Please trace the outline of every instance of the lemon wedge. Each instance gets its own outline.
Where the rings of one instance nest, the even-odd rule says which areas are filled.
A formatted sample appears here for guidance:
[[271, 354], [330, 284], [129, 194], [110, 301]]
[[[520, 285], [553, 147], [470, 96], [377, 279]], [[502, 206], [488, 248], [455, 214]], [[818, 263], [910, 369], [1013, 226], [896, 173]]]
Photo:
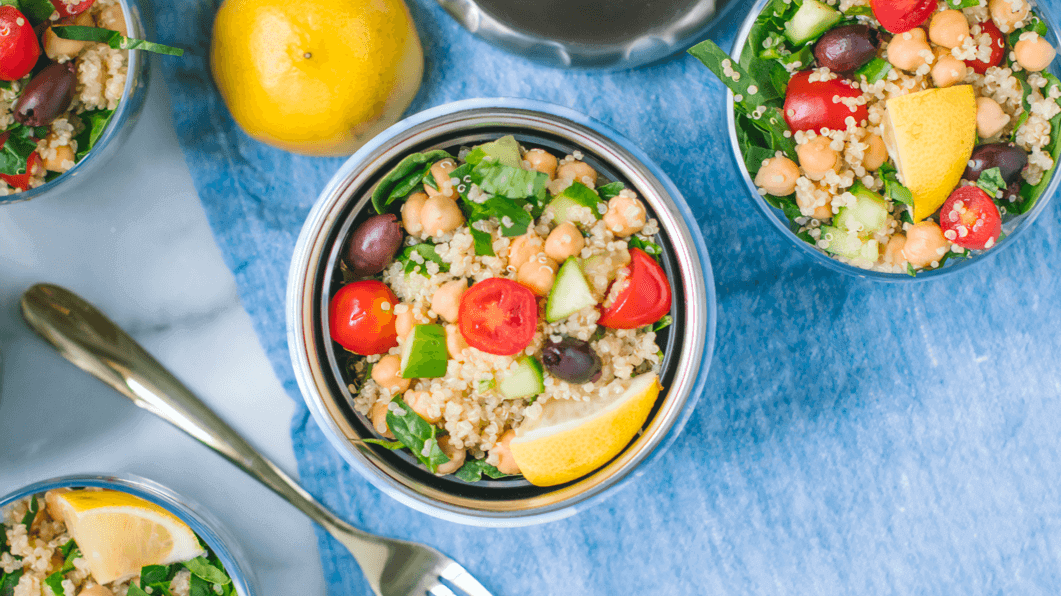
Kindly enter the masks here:
[[887, 101], [883, 137], [890, 156], [895, 163], [903, 182], [912, 193], [914, 202], [913, 221], [919, 222], [938, 210], [959, 182], [970, 158], [976, 141], [976, 103], [973, 88], [967, 84], [945, 88], [931, 89], [894, 98]]
[[96, 582], [104, 585], [116, 581], [123, 581], [139, 574], [145, 565], [165, 565], [186, 561], [205, 554], [194, 532], [181, 520], [161, 507], [124, 492], [109, 490], [97, 491], [77, 490], [57, 495], [56, 501], [69, 531], [82, 553]]
[[646, 373], [630, 380], [622, 393], [609, 396], [600, 395], [588, 402], [557, 400], [543, 404], [541, 417], [521, 426], [511, 444], [511, 452], [521, 472], [530, 483], [539, 486], [551, 486], [564, 483], [581, 477], [604, 465], [626, 447], [645, 423], [660, 391], [658, 376], [654, 373]]

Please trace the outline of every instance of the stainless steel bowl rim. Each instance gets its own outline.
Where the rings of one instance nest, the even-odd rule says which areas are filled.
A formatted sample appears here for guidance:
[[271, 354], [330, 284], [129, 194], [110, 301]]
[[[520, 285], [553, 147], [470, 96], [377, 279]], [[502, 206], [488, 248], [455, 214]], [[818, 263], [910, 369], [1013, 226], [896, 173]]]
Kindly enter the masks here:
[[256, 596], [258, 592], [252, 574], [244, 562], [246, 558], [236, 540], [218, 520], [199, 504], [154, 481], [132, 474], [81, 474], [57, 477], [28, 485], [6, 495], [0, 496], [0, 508], [26, 497], [58, 488], [85, 487], [117, 490], [131, 494], [161, 507], [174, 514], [189, 526], [210, 548], [218, 557], [235, 585], [240, 596]]
[[[959, 271], [993, 257], [1008, 246], [1038, 218], [1056, 194], [1061, 180], [1061, 168], [1055, 171], [1052, 179], [1032, 209], [1016, 219], [1015, 228], [993, 248], [974, 257], [951, 262], [938, 269], [920, 271], [913, 277], [909, 275], [866, 270], [842, 262], [832, 258], [798, 238], [788, 227], [788, 220], [762, 198], [746, 168], [736, 134], [735, 124], [734, 95], [732, 91], [727, 91], [727, 106], [726, 115], [732, 156], [755, 205], [778, 232], [814, 261], [830, 269], [859, 278], [896, 283], [928, 280]], [[757, 0], [748, 13], [737, 35], [731, 55], [738, 62], [756, 19], [770, 0]], [[1048, 24], [1054, 47], [1059, 47], [1058, 22], [1046, 4], [1040, 1], [1034, 7]], [[1056, 60], [1051, 67], [1051, 73], [1061, 74]]]
[[[326, 437], [349, 464], [377, 488], [402, 503], [424, 513], [453, 522], [482, 526], [515, 526], [536, 524], [564, 518], [599, 502], [647, 468], [641, 465], [654, 460], [671, 444], [687, 422], [704, 387], [713, 352], [716, 314], [713, 276], [704, 241], [691, 211], [672, 182], [642, 151], [612, 129], [568, 108], [526, 99], [496, 98], [464, 100], [432, 108], [399, 122], [361, 148], [337, 171], [311, 210], [296, 245], [289, 275], [287, 299], [288, 344], [297, 381], [309, 410]], [[366, 177], [374, 171], [364, 169], [367, 164], [406, 150], [403, 146], [428, 139], [407, 136], [410, 131], [432, 123], [448, 121], [479, 111], [484, 115], [532, 115], [540, 122], [565, 123], [592, 133], [597, 140], [625, 154], [663, 189], [673, 228], [665, 225], [661, 206], [653, 205], [661, 219], [661, 225], [671, 237], [677, 254], [684, 250], [693, 268], [683, 261], [681, 273], [690, 304], [685, 340], [686, 347], [676, 367], [675, 380], [666, 399], [668, 420], [658, 422], [666, 428], [658, 432], [652, 443], [642, 447], [635, 456], [622, 455], [605, 469], [628, 457], [621, 472], [613, 471], [607, 480], [586, 491], [544, 507], [519, 511], [492, 511], [455, 505], [422, 495], [383, 472], [356, 450], [328, 413], [314, 373], [307, 343], [312, 342], [314, 321], [308, 321], [303, 307], [316, 289], [310, 285], [324, 248], [314, 246], [337, 222], [334, 216], [350, 197], [349, 189], [361, 190], [353, 180], [359, 176]], [[567, 139], [573, 144], [586, 145], [586, 140]], [[579, 486], [581, 482], [557, 492], [563, 493]], [[663, 407], [655, 418], [663, 416]], [[689, 338], [699, 332], [699, 338]]]

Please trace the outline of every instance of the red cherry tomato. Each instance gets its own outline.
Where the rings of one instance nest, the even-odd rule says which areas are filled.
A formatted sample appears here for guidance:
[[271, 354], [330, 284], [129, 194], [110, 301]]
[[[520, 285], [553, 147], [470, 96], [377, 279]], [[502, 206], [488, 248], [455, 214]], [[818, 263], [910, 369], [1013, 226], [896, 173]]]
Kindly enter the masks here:
[[991, 198], [982, 190], [975, 186], [965, 186], [957, 189], [950, 195], [942, 207], [940, 214], [940, 224], [945, 236], [952, 242], [966, 249], [981, 250], [991, 247], [997, 242], [1001, 232], [1001, 217], [998, 209]]
[[854, 117], [856, 124], [868, 119], [868, 109], [863, 105], [857, 106], [853, 112], [846, 104], [833, 100], [837, 98], [856, 98], [862, 96], [862, 91], [856, 86], [848, 81], [839, 78], [828, 81], [808, 82], [812, 71], [802, 71], [793, 76], [788, 85], [784, 107], [785, 119], [792, 131], [829, 129], [834, 130], [847, 130], [847, 117]]
[[[10, 186], [24, 191], [29, 188], [29, 184], [34, 168], [43, 164], [42, 160], [35, 150], [27, 157], [26, 169], [23, 174], [10, 175], [0, 174], [0, 178]], [[0, 150], [5, 145], [10, 133], [6, 132], [0, 135]]]
[[875, 17], [887, 31], [896, 34], [908, 31], [924, 24], [931, 16], [938, 6], [938, 0], [871, 0], [870, 5]]
[[519, 353], [532, 343], [537, 330], [538, 306], [534, 294], [527, 288], [513, 280], [502, 278], [491, 278], [475, 284], [465, 291], [461, 298], [458, 315], [460, 332], [469, 345], [490, 354], [510, 356]]
[[348, 350], [361, 355], [384, 354], [397, 344], [394, 309], [399, 301], [392, 291], [382, 282], [374, 280], [365, 280], [348, 284], [340, 289], [332, 298], [329, 307], [330, 332], [332, 339]]
[[993, 66], [998, 66], [1002, 61], [1005, 54], [1005, 37], [997, 27], [992, 20], [988, 20], [979, 24], [980, 30], [980, 35], [973, 34], [974, 40], [978, 41], [979, 37], [985, 33], [991, 37], [991, 52], [989, 60], [985, 62], [977, 59], [964, 61], [966, 65], [979, 74], [985, 74], [987, 69]]
[[83, 0], [72, 5], [68, 5], [61, 0], [50, 0], [53, 6], [62, 18], [73, 16], [81, 13], [88, 9], [93, 4], [95, 0]]
[[17, 80], [27, 75], [36, 63], [41, 53], [41, 48], [30, 22], [19, 10], [9, 5], [2, 5], [0, 9], [0, 80], [11, 81]]
[[630, 271], [626, 286], [610, 306], [602, 310], [598, 324], [612, 329], [633, 329], [654, 323], [670, 311], [672, 299], [671, 288], [663, 269], [654, 259], [642, 250], [634, 248], [630, 250], [631, 262], [629, 266]]

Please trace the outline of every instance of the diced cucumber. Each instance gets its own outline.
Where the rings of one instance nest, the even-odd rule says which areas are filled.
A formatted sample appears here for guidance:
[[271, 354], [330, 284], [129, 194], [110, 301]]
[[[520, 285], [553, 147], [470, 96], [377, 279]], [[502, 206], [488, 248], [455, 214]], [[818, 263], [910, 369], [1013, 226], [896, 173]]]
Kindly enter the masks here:
[[820, 238], [828, 243], [824, 250], [833, 254], [853, 259], [858, 258], [876, 262], [879, 258], [879, 243], [875, 240], [864, 241], [855, 234], [843, 229], [822, 225]]
[[600, 211], [600, 206], [603, 202], [597, 192], [583, 184], [578, 182], [574, 182], [551, 201], [549, 206], [554, 216], [554, 222], [558, 225], [565, 222], [570, 221], [568, 210], [576, 206], [588, 207], [596, 218], [600, 219], [603, 215]]
[[813, 40], [828, 30], [842, 19], [842, 13], [828, 5], [816, 0], [804, 0], [803, 4], [785, 25], [785, 34], [791, 42], [798, 45]]
[[546, 320], [551, 323], [564, 319], [582, 309], [596, 304], [596, 300], [593, 295], [577, 258], [568, 258], [559, 269], [552, 288], [549, 294], [546, 307]]
[[445, 331], [441, 325], [431, 324], [415, 325], [402, 348], [400, 369], [402, 377], [407, 379], [418, 378], [437, 378], [445, 376], [447, 370], [448, 358]]
[[516, 168], [521, 168], [522, 160], [518, 143], [513, 136], [509, 135], [476, 147], [465, 159], [468, 164], [477, 165], [486, 157], [492, 158], [497, 163]]
[[503, 379], [498, 386], [500, 393], [507, 399], [521, 399], [535, 396], [544, 391], [543, 370], [542, 366], [537, 359], [531, 356], [525, 356], [517, 362], [516, 370]]
[[888, 215], [887, 203], [881, 195], [868, 189], [860, 182], [856, 182], [849, 191], [856, 196], [856, 205], [841, 207], [834, 222], [835, 226], [842, 229], [855, 232], [864, 238], [884, 229]]

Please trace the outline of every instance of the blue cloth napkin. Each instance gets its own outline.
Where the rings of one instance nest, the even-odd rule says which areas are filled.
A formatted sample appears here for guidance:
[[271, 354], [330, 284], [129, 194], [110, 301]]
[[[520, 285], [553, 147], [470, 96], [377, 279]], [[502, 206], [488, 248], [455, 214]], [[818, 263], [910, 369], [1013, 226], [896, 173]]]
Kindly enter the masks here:
[[[633, 139], [672, 177], [696, 214], [714, 265], [719, 301], [718, 344], [705, 392], [682, 436], [641, 477], [598, 506], [561, 522], [521, 529], [478, 529], [442, 522], [408, 509], [373, 488], [345, 464], [301, 406], [291, 426], [302, 482], [330, 508], [366, 530], [431, 544], [460, 561], [497, 594], [1055, 594], [1061, 591], [1061, 449], [1061, 282], [1056, 278], [1061, 240], [1061, 201], [1054, 201], [1031, 230], [989, 261], [947, 279], [899, 285], [866, 282], [832, 272], [795, 253], [751, 204], [728, 150], [722, 85], [694, 60], [684, 55], [635, 71], [605, 74], [555, 71], [508, 55], [470, 36], [430, 0], [408, 0], [427, 54], [426, 79], [409, 113], [461, 98], [511, 96], [549, 101], [587, 113]], [[301, 403], [286, 349], [284, 303], [289, 259], [304, 216], [342, 160], [297, 157], [255, 142], [235, 126], [211, 83], [205, 59], [216, 1], [174, 0], [156, 5], [159, 41], [194, 49], [182, 59], [162, 58], [180, 142], [215, 235], [274, 368], [294, 400]], [[323, 532], [319, 543], [331, 596], [371, 594], [354, 560]], [[733, 20], [716, 28], [724, 45], [732, 43]]]

